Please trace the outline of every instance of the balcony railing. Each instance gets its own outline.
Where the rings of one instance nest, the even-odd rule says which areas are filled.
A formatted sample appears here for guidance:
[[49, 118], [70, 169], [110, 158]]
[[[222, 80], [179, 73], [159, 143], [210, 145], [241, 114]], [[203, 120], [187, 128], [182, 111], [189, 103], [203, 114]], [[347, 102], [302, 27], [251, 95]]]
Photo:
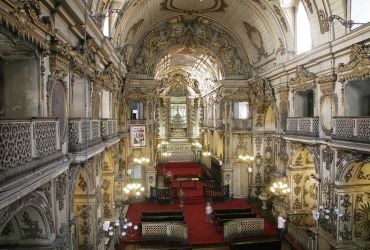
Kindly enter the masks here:
[[69, 121], [69, 145], [70, 151], [79, 151], [87, 147], [90, 147], [100, 142], [101, 140], [101, 120], [95, 120], [83, 118], [70, 118]]
[[233, 130], [250, 130], [252, 127], [252, 120], [250, 119], [233, 119], [232, 121], [233, 123], [233, 127], [232, 125]]
[[296, 244], [301, 246], [305, 249], [314, 249], [315, 243], [314, 239], [311, 237], [310, 236], [307, 230], [307, 228], [295, 225], [292, 223], [287, 223], [287, 233], [294, 239], [295, 243]]
[[57, 119], [33, 118], [28, 120], [0, 120], [0, 180], [16, 174], [20, 174], [25, 171], [35, 167], [35, 166], [24, 169], [20, 169], [17, 167], [31, 162], [44, 159], [56, 153], [60, 150], [59, 129], [59, 123]]
[[317, 137], [319, 136], [319, 118], [317, 117], [295, 117], [293, 118], [288, 118], [287, 121], [287, 134], [308, 136]]
[[348, 141], [353, 141], [366, 143], [370, 143], [370, 117], [333, 117], [333, 131], [332, 138], [334, 139]]
[[144, 119], [131, 119], [133, 120], [129, 120], [131, 125], [144, 125], [146, 124], [146, 120]]
[[101, 130], [102, 138], [103, 140], [107, 140], [112, 138], [117, 135], [117, 120], [106, 119], [102, 119], [101, 124]]

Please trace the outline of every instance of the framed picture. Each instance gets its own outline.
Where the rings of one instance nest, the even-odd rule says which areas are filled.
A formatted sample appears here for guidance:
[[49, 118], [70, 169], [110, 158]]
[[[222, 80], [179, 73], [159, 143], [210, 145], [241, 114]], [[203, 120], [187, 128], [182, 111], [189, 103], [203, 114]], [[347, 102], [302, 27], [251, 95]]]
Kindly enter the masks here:
[[140, 126], [134, 125], [132, 126], [131, 127], [131, 138], [132, 146], [135, 147], [141, 147], [146, 145], [146, 139], [145, 126], [141, 125]]

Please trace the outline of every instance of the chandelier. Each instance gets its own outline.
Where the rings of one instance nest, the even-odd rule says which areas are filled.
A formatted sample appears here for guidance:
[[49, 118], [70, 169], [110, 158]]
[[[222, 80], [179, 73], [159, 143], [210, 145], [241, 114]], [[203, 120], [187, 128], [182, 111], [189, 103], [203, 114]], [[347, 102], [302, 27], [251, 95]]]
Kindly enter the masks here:
[[164, 152], [163, 151], [162, 156], [167, 157], [171, 156], [173, 154], [169, 152]]
[[287, 184], [281, 181], [277, 181], [279, 182], [274, 182], [270, 188], [270, 191], [275, 195], [279, 197], [280, 197], [287, 194], [291, 192], [291, 191]]
[[211, 156], [211, 152], [207, 151], [206, 151], [202, 153], [202, 155], [207, 157], [210, 156]]
[[239, 159], [243, 161], [249, 161], [247, 162], [252, 161], [254, 160], [254, 157], [246, 154], [247, 155], [239, 155]]
[[149, 158], [144, 157], [136, 158], [136, 157], [132, 160], [136, 163], [141, 164], [145, 163], [149, 163], [150, 159], [149, 161]]
[[141, 196], [145, 189], [144, 188], [140, 183], [128, 183], [123, 189], [123, 190], [130, 198], [139, 197]]

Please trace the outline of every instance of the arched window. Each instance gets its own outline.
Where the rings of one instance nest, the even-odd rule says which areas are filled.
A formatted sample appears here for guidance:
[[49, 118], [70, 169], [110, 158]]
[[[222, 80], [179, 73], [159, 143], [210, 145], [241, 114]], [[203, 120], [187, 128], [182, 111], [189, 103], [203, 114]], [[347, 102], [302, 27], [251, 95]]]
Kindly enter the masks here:
[[[365, 23], [370, 22], [370, 14], [369, 16], [370, 8], [370, 1], [358, 0], [351, 0], [350, 3], [350, 13], [351, 17], [350, 19], [354, 21], [356, 23]], [[351, 27], [354, 29], [362, 25], [358, 24]]]
[[312, 41], [311, 34], [310, 25], [307, 13], [302, 2], [300, 1], [298, 5], [298, 6], [296, 14], [296, 28], [295, 26], [296, 34], [296, 48], [297, 54], [298, 54], [311, 50], [312, 46]]
[[110, 25], [109, 15], [107, 12], [105, 19], [104, 17], [103, 30], [103, 35], [107, 37], [109, 37], [110, 33], [109, 35]]

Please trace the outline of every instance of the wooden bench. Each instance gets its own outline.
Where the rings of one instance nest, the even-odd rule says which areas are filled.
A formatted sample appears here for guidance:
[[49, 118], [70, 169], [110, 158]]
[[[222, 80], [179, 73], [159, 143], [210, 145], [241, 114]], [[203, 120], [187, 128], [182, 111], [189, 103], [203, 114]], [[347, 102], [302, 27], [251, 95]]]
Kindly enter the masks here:
[[183, 222], [184, 220], [184, 216], [182, 215], [174, 215], [170, 216], [142, 216], [141, 218], [141, 222], [165, 222], [172, 221]]
[[251, 208], [236, 208], [232, 209], [214, 209], [213, 214], [218, 213], [218, 214], [231, 213], [238, 213], [247, 212], [251, 212]]
[[179, 215], [183, 215], [183, 211], [181, 210], [166, 210], [164, 211], [144, 211], [142, 212], [142, 216], [166, 216]]
[[281, 249], [281, 243], [279, 239], [277, 237], [273, 236], [269, 237], [268, 236], [264, 236], [262, 237], [251, 237], [243, 238], [230, 242], [230, 249], [233, 250], [242, 250], [246, 249], [251, 250], [266, 250], [277, 249], [275, 250]]
[[217, 229], [222, 229], [224, 224], [225, 223], [236, 219], [251, 218], [256, 218], [256, 213], [239, 213], [233, 214], [229, 213], [231, 214], [224, 214], [215, 217], [215, 221]]

